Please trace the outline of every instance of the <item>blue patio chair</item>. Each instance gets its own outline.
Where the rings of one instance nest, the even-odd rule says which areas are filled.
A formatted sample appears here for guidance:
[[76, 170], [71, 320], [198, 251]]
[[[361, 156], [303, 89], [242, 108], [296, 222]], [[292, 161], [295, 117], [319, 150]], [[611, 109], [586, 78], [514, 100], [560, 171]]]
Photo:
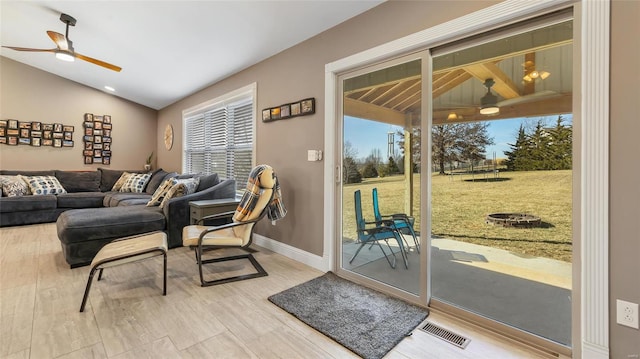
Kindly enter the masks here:
[[[413, 238], [416, 250], [419, 254], [420, 248], [420, 244], [413, 227], [415, 220], [415, 218], [402, 213], [398, 213], [389, 215], [381, 215], [379, 207], [378, 193], [377, 188], [372, 188], [373, 207], [373, 211], [376, 222], [381, 222], [387, 220], [391, 220], [396, 229], [402, 234], [405, 241], [404, 234], [411, 235]], [[409, 244], [407, 242], [407, 248], [410, 248]]]
[[[390, 239], [395, 239], [400, 247], [400, 252], [403, 258], [406, 270], [408, 267], [408, 260], [403, 247], [402, 236], [397, 230], [392, 227], [393, 223], [389, 221], [375, 222], [366, 222], [362, 214], [361, 195], [360, 189], [354, 192], [354, 204], [356, 217], [357, 233], [357, 239], [360, 245], [355, 253], [348, 263], [352, 263], [355, 258], [366, 244], [371, 244], [370, 249], [375, 243], [379, 246], [390, 266], [395, 269], [396, 263], [396, 257], [388, 241]], [[383, 240], [387, 245], [393, 257], [393, 263], [382, 246], [378, 241]]]

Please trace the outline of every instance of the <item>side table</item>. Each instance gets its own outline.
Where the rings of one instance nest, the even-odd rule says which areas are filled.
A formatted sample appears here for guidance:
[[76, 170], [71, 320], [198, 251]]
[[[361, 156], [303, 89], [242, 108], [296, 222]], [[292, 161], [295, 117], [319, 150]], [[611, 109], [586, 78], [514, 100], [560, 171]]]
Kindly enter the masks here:
[[[239, 199], [227, 198], [228, 199], [205, 200], [193, 201], [189, 202], [190, 208], [190, 224], [198, 224], [198, 221], [207, 216], [231, 211], [235, 211], [239, 203]], [[201, 225], [211, 225], [207, 223], [201, 223]]]

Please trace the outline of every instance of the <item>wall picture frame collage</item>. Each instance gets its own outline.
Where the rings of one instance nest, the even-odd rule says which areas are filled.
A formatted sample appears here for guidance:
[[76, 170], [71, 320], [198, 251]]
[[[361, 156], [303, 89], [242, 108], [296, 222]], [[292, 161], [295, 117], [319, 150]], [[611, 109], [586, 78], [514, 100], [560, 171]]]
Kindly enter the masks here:
[[14, 119], [9, 119], [5, 120], [0, 120], [0, 144], [11, 145], [29, 145], [35, 147], [40, 147], [45, 146], [58, 148], [67, 147], [74, 147], [73, 132], [74, 134], [74, 126], [66, 125], [59, 123], [45, 123], [37, 121], [21, 121]]
[[300, 116], [310, 115], [315, 113], [315, 98], [308, 98], [296, 102], [290, 103], [275, 107], [262, 109], [262, 122], [268, 122]]
[[83, 125], [84, 131], [83, 139], [84, 143], [83, 155], [84, 159], [84, 164], [97, 164], [110, 165], [112, 152], [111, 147], [112, 139], [111, 134], [112, 128], [111, 115], [95, 115], [91, 113], [85, 113]]

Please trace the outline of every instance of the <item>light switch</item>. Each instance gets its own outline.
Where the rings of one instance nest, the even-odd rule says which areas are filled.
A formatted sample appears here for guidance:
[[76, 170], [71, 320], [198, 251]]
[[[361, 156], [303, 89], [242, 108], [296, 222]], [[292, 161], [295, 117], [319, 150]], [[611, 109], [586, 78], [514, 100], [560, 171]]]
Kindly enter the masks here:
[[321, 161], [322, 159], [322, 151], [320, 150], [308, 150], [308, 161]]

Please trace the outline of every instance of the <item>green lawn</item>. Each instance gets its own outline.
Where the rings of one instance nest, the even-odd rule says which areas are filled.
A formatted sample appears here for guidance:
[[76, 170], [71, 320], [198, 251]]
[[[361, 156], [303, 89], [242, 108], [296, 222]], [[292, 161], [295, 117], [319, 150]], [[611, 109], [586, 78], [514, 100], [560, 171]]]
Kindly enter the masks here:
[[[504, 249], [525, 256], [545, 257], [571, 262], [572, 218], [571, 170], [559, 171], [501, 172], [498, 181], [485, 181], [483, 175], [475, 175], [475, 182], [470, 175], [447, 176], [434, 174], [432, 178], [432, 235]], [[358, 184], [344, 185], [343, 212], [343, 234], [346, 239], [355, 238], [355, 220], [353, 210], [353, 192], [357, 189], [362, 190], [363, 213], [366, 220], [373, 220], [371, 191], [374, 186], [378, 188], [381, 211], [385, 214], [404, 212], [403, 177], [394, 176], [384, 178], [368, 179]], [[513, 212], [534, 214], [542, 219], [543, 226], [536, 228], [505, 228], [488, 224], [484, 220], [488, 213]], [[419, 231], [420, 214], [419, 209], [420, 176], [416, 174], [414, 185], [414, 214]]]

